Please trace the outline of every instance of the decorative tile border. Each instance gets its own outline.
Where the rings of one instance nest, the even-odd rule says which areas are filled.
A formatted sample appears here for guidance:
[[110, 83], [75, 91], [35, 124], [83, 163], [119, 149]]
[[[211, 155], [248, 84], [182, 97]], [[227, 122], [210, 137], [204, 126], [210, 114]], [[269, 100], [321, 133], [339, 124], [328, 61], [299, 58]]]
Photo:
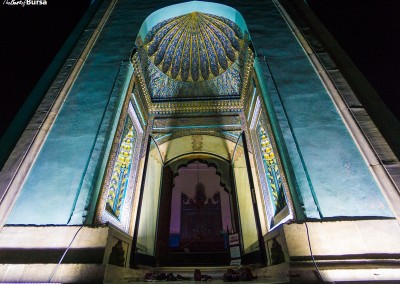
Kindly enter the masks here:
[[[135, 196], [137, 179], [141, 150], [143, 143], [143, 130], [138, 117], [132, 105], [129, 94], [131, 93], [132, 85], [127, 93], [114, 137], [110, 155], [108, 159], [106, 171], [101, 188], [101, 190], [96, 217], [96, 222], [101, 224], [109, 222], [110, 223], [127, 233], [129, 233], [131, 212], [133, 207], [133, 201]], [[106, 210], [107, 198], [108, 198], [111, 179], [113, 174], [114, 162], [118, 157], [120, 143], [127, 119], [131, 121], [133, 127], [136, 134], [136, 139], [133, 146], [132, 159], [128, 181], [128, 185], [123, 203], [121, 207], [119, 218]]]

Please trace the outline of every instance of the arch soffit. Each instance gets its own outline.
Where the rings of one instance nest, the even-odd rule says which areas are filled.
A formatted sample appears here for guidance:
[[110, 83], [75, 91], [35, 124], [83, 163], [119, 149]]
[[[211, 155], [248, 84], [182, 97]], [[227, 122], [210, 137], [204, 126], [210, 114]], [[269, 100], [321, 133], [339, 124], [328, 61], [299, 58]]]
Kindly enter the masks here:
[[180, 170], [183, 169], [188, 168], [190, 164], [198, 162], [207, 166], [207, 168], [215, 170], [215, 175], [219, 176], [220, 180], [219, 182], [220, 186], [224, 188], [227, 193], [231, 192], [232, 185], [230, 184], [229, 171], [229, 162], [219, 157], [207, 154], [193, 154], [195, 155], [190, 155], [177, 158], [177, 160], [173, 160], [169, 165], [171, 166], [174, 173], [174, 177], [180, 176]]
[[[165, 165], [177, 158], [190, 155], [196, 158], [196, 155], [201, 156], [201, 154], [209, 154], [213, 156], [219, 157], [227, 161], [231, 161], [233, 153], [236, 143], [226, 139], [220, 137], [208, 135], [189, 135], [169, 140], [159, 145], [158, 146]], [[155, 148], [151, 151], [157, 151]]]
[[148, 32], [157, 24], [162, 21], [175, 17], [194, 12], [210, 13], [215, 15], [224, 17], [232, 21], [238, 25], [243, 31], [248, 33], [248, 29], [243, 17], [237, 10], [231, 7], [222, 4], [210, 2], [202, 1], [191, 1], [178, 4], [171, 5], [160, 9], [154, 12], [147, 17], [143, 23], [139, 31], [139, 36], [145, 38]]
[[[145, 99], [158, 104], [165, 102], [185, 102], [200, 97], [204, 100], [228, 101], [237, 100], [246, 88], [248, 81], [249, 66], [254, 62], [253, 54], [247, 46], [251, 40], [244, 18], [236, 9], [222, 4], [202, 1], [191, 1], [165, 7], [158, 10], [149, 15], [143, 23], [139, 31], [136, 41], [139, 52], [133, 56], [132, 60], [135, 67], [140, 75], [142, 83], [148, 85], [148, 90], [145, 91], [149, 97]], [[182, 48], [188, 44], [172, 44], [179, 50], [174, 52], [167, 43], [158, 45], [159, 39], [153, 42], [158, 49], [157, 53], [147, 52], [148, 47], [143, 41], [147, 36], [160, 29], [159, 25], [169, 21], [179, 22], [176, 18], [193, 18], [187, 14], [193, 15], [208, 14], [231, 22], [233, 26], [229, 25], [240, 39], [240, 45], [229, 51], [228, 44], [233, 38], [229, 40], [222, 35], [218, 28], [214, 28], [217, 34], [226, 40], [214, 40], [210, 42], [208, 38], [205, 42], [198, 42], [199, 46], [192, 51], [200, 54], [211, 52], [213, 56], [188, 56], [183, 56]], [[158, 39], [163, 38], [166, 29], [162, 28]], [[190, 36], [191, 42], [197, 42], [199, 34], [194, 37]], [[177, 35], [173, 39], [187, 42]], [[209, 46], [211, 42], [217, 44], [219, 48]], [[176, 34], [168, 32], [168, 38]], [[226, 24], [224, 20], [216, 22]], [[214, 34], [210, 32], [210, 37]], [[206, 58], [210, 60], [202, 60]]]

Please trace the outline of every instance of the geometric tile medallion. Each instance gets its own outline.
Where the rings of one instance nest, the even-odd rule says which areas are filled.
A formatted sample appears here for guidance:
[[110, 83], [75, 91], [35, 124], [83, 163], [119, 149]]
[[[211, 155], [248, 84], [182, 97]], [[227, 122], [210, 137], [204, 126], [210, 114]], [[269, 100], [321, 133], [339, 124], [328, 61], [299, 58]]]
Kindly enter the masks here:
[[148, 55], [155, 66], [157, 66], [163, 73], [176, 80], [186, 82], [197, 82], [204, 81], [216, 77], [227, 70], [236, 60], [239, 52], [243, 44], [243, 35], [241, 29], [233, 22], [223, 17], [213, 15], [199, 12], [193, 12], [187, 14], [165, 20], [157, 24], [149, 31], [144, 40], [144, 45]]

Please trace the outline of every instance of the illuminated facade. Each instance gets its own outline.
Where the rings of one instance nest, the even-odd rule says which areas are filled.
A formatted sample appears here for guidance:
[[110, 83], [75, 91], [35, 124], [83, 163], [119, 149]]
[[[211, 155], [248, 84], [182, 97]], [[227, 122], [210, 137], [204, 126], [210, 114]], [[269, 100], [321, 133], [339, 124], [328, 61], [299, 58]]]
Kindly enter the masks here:
[[[283, 282], [299, 281], [398, 280], [400, 275], [397, 265], [400, 252], [400, 206], [397, 159], [388, 146], [382, 151], [374, 147], [373, 138], [363, 135], [376, 129], [361, 122], [370, 120], [350, 87], [340, 89], [333, 87], [344, 80], [339, 71], [330, 69], [334, 63], [303, 25], [302, 17], [292, 11], [297, 6], [286, 1], [261, 1], [247, 4], [242, 1], [198, 2], [153, 1], [154, 5], [128, 0], [104, 0], [93, 3], [87, 14], [88, 22], [70, 56], [2, 170], [0, 178], [2, 188], [0, 250], [4, 252], [0, 272], [4, 281], [50, 281], [69, 282], [138, 280], [143, 278], [147, 267], [180, 267], [185, 263], [218, 267], [229, 264], [229, 248], [226, 241], [229, 233], [238, 232], [240, 241], [241, 265], [258, 264], [253, 271], [258, 277]], [[390, 169], [383, 158], [392, 161]], [[385, 239], [385, 245], [374, 241]]]

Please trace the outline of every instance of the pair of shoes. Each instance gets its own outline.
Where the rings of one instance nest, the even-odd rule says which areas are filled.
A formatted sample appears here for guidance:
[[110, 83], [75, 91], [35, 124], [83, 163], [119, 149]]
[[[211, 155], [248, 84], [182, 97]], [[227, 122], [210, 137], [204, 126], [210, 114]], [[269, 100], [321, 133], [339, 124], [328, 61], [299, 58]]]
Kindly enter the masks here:
[[167, 280], [167, 275], [165, 273], [161, 273], [155, 276], [156, 280], [161, 281]]
[[213, 278], [210, 276], [206, 274], [205, 275], [201, 275], [201, 281], [211, 281]]
[[254, 276], [249, 268], [244, 268], [246, 269], [242, 269], [237, 272], [232, 269], [227, 269], [227, 271], [223, 276], [223, 280], [227, 282], [249, 281], [253, 281], [252, 280], [257, 278], [258, 277]]
[[151, 273], [146, 273], [145, 277], [144, 278], [145, 281], [148, 282], [152, 282], [159, 281], [155, 278], [157, 277]]
[[195, 269], [194, 276], [195, 281], [211, 281], [213, 278], [211, 276], [207, 275], [206, 274], [202, 275], [200, 270], [199, 269]]
[[199, 269], [195, 269], [194, 274], [194, 280], [197, 281], [201, 281], [201, 271]]
[[178, 279], [172, 274], [174, 273], [168, 273], [166, 277], [166, 280], [169, 281], [177, 281]]
[[155, 275], [151, 273], [147, 273], [144, 278], [144, 280], [148, 282], [165, 281], [178, 281], [189, 280], [189, 278], [184, 277], [178, 274], [177, 274], [176, 278], [173, 273], [169, 273], [167, 274], [165, 273], [161, 273], [157, 275]]
[[249, 268], [245, 268], [240, 274], [240, 280], [245, 281], [252, 281], [252, 280], [257, 278], [255, 275], [254, 277], [250, 269]]
[[178, 281], [190, 280], [189, 279], [191, 278], [187, 277], [183, 277], [183, 276], [179, 274], [178, 273], [176, 277]]
[[223, 276], [223, 281], [230, 282], [238, 282], [240, 279], [241, 278], [239, 273], [238, 273], [232, 269], [227, 269], [227, 271]]

